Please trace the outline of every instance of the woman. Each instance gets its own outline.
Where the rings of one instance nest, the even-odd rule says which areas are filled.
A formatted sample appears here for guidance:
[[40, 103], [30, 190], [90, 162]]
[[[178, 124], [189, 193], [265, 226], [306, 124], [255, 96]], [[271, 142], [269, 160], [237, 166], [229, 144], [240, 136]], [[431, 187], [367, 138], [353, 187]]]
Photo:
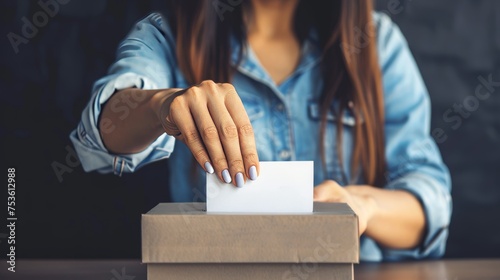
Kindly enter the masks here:
[[139, 22], [118, 48], [118, 55], [107, 76], [95, 83], [93, 97], [82, 115], [81, 123], [71, 136], [85, 170], [116, 173], [131, 172], [153, 161], [169, 158], [171, 195], [176, 202], [204, 200], [204, 172], [215, 173], [223, 181], [241, 188], [247, 179], [257, 180], [259, 172], [259, 160], [313, 160], [315, 164], [315, 201], [347, 202], [359, 216], [361, 240], [361, 260], [372, 261], [435, 257], [443, 255], [451, 211], [449, 174], [429, 133], [430, 107], [428, 94], [402, 34], [386, 16], [372, 12], [371, 1], [360, 0], [324, 1], [275, 0], [231, 1], [194, 1], [173, 1], [166, 18], [154, 13]]

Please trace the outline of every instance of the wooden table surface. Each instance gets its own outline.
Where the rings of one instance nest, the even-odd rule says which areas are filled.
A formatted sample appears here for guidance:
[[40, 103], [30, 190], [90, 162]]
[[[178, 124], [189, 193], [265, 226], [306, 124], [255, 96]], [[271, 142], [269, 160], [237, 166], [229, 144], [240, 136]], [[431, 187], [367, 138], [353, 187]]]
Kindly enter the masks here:
[[[0, 279], [5, 280], [27, 279], [46, 280], [58, 280], [62, 279], [81, 280], [85, 279], [98, 280], [146, 280], [146, 266], [141, 264], [139, 260], [17, 260], [16, 265], [16, 273], [8, 272], [6, 260], [2, 260], [0, 267]], [[436, 280], [442, 279], [449, 280], [482, 280], [491, 279], [500, 280], [500, 259], [485, 259], [483, 260], [448, 260], [413, 262], [399, 263], [363, 264], [355, 265], [355, 280], [362, 280], [368, 279], [373, 280], [381, 279], [388, 280], [425, 280], [429, 279]]]
[[456, 280], [482, 280], [491, 279], [500, 280], [500, 259], [487, 259], [481, 260], [450, 260], [428, 261], [414, 262], [396, 263], [362, 264], [355, 266], [355, 279], [386, 280], [418, 280], [437, 279]]

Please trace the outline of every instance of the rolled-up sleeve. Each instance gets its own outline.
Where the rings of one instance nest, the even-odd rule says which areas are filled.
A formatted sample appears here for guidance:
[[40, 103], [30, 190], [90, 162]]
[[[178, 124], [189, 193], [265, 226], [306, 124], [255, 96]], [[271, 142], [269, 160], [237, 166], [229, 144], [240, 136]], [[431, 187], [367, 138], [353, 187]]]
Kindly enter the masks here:
[[383, 76], [383, 81], [385, 104], [386, 155], [388, 168], [386, 178], [388, 183], [384, 188], [409, 191], [420, 201], [425, 213], [426, 221], [426, 232], [420, 247], [409, 250], [392, 250], [381, 247], [383, 260], [419, 259], [440, 257], [444, 254], [452, 208], [452, 203], [450, 194], [451, 186], [449, 171], [443, 162], [438, 148], [430, 134], [430, 101], [427, 90], [406, 42], [401, 32], [386, 15], [376, 15], [378, 19], [378, 38], [379, 58]]
[[[141, 152], [133, 154], [112, 154], [105, 147], [101, 138], [98, 124], [101, 111], [104, 104], [116, 91], [133, 87], [143, 89], [156, 89], [173, 87], [175, 76], [172, 70], [175, 62], [173, 38], [165, 20], [158, 14], [152, 14], [138, 23], [120, 44], [117, 51], [117, 58], [109, 70], [108, 75], [99, 80], [94, 84], [91, 100], [83, 111], [81, 120], [77, 128], [70, 134], [70, 138], [80, 159], [84, 171], [97, 171], [101, 173], [113, 173], [120, 175], [124, 172], [131, 172], [148, 163], [169, 157], [173, 150], [175, 139], [165, 134], [158, 137], [151, 145]], [[135, 108], [127, 103], [117, 109], [125, 116]]]

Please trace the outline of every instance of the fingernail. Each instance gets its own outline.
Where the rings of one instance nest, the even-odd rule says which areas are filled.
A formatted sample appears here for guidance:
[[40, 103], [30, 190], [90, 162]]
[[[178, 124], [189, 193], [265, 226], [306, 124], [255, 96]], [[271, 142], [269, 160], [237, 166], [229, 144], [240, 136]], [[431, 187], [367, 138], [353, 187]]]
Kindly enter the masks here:
[[229, 172], [226, 168], [225, 170], [222, 171], [222, 176], [225, 182], [227, 183], [231, 183], [232, 180]]
[[237, 173], [235, 177], [237, 187], [240, 188], [242, 188], [244, 185], [244, 180], [243, 175], [240, 171], [240, 173]]
[[211, 164], [207, 161], [208, 162], [205, 162], [204, 166], [206, 171], [210, 174], [213, 174], [214, 173], [214, 169]]
[[251, 166], [249, 170], [249, 174], [250, 180], [255, 181], [257, 178], [257, 171], [255, 166]]

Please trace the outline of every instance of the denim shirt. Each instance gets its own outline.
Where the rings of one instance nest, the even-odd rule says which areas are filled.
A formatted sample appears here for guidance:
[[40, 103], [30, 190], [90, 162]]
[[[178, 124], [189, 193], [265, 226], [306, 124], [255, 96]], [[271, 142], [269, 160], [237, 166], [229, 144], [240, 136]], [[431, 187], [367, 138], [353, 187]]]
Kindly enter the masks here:
[[[422, 204], [425, 211], [427, 225], [425, 237], [419, 247], [407, 250], [397, 250], [385, 248], [366, 236], [361, 236], [360, 251], [360, 261], [373, 261], [430, 258], [440, 257], [444, 253], [451, 213], [450, 178], [436, 145], [430, 135], [430, 102], [427, 90], [405, 40], [401, 32], [385, 14], [372, 13], [377, 31], [376, 38], [380, 68], [382, 72], [385, 108], [385, 132], [387, 168], [387, 189], [404, 190], [414, 194]], [[315, 185], [327, 179], [336, 180], [340, 185], [363, 184], [361, 178], [353, 182], [345, 181], [344, 171], [350, 179], [354, 117], [346, 112], [341, 121], [344, 128], [342, 147], [345, 161], [341, 167], [336, 154], [336, 117], [332, 114], [327, 117], [328, 122], [325, 143], [326, 165], [323, 169], [319, 146], [319, 133], [320, 117], [318, 99], [323, 86], [320, 64], [320, 54], [317, 43], [312, 36], [303, 43], [300, 63], [293, 73], [278, 86], [272, 80], [248, 45], [240, 63], [236, 66], [240, 45], [232, 41], [232, 63], [238, 68], [231, 81], [242, 100], [254, 129], [259, 159], [263, 161], [314, 161]], [[161, 135], [147, 149], [135, 154], [111, 154], [104, 146], [99, 134], [98, 119], [103, 105], [115, 91], [131, 87], [146, 89], [179, 88], [189, 87], [176, 62], [175, 40], [167, 21], [159, 14], [155, 13], [138, 22], [118, 47], [116, 60], [105, 77], [95, 83], [91, 100], [83, 112], [81, 122], [70, 136], [85, 171], [94, 171], [120, 175], [124, 172], [132, 172], [151, 162], [168, 158], [170, 169], [164, 179], [169, 182], [172, 199], [177, 202], [205, 201], [205, 173], [200, 167], [193, 168], [193, 158], [186, 145], [165, 134]], [[126, 107], [125, 103], [119, 110], [126, 117], [133, 106]]]

